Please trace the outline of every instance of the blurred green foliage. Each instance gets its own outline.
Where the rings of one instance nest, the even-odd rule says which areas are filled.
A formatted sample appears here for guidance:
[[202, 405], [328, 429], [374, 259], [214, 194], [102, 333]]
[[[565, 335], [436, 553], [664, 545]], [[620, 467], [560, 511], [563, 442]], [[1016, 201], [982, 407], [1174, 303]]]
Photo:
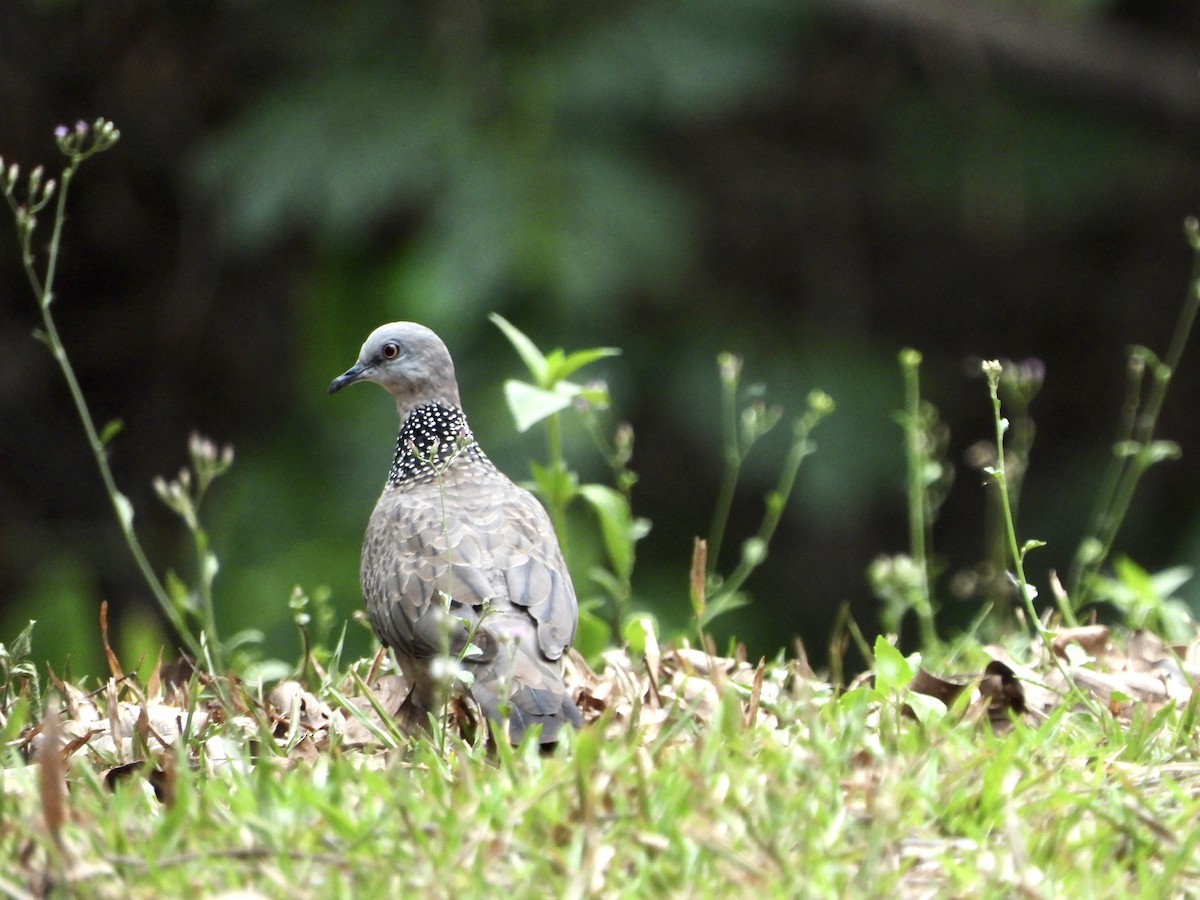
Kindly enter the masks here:
[[388, 4], [364, 4], [333, 17], [306, 75], [268, 88], [200, 154], [196, 170], [200, 183], [227, 196], [231, 240], [254, 248], [299, 227], [343, 244], [361, 238], [379, 221], [401, 214], [413, 215], [416, 225], [397, 249], [391, 301], [421, 320], [440, 319], [449, 312], [475, 319], [506, 294], [530, 295], [578, 313], [672, 284], [694, 249], [690, 198], [656, 165], [644, 142], [648, 131], [721, 115], [777, 79], [788, 33], [804, 18], [803, 7], [776, 0], [701, 3], [653, 2], [555, 12], [545, 3], [411, 6], [401, 15]]

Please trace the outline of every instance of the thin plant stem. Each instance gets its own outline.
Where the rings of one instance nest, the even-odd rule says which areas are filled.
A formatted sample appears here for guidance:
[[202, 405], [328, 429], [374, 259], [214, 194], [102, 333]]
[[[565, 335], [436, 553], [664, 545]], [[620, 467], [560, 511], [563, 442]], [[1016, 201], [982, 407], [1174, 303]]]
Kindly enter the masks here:
[[[56, 325], [51, 309], [70, 184], [80, 164], [97, 150], [93, 148], [87, 151], [77, 150], [69, 154], [69, 163], [61, 175], [49, 245], [44, 279], [38, 278], [32, 244], [33, 224], [19, 229], [24, 270], [38, 301], [42, 317], [43, 337], [62, 373], [120, 527], [123, 537], [139, 571], [163, 613], [195, 659], [204, 658], [202, 645], [192, 633], [182, 614], [169, 596], [145, 555], [132, 524], [133, 512], [128, 499], [117, 487], [101, 439]], [[21, 210], [10, 190], [5, 192], [8, 202], [20, 221]]]
[[[1187, 293], [1163, 360], [1159, 361], [1145, 347], [1131, 350], [1131, 371], [1129, 392], [1122, 424], [1123, 438], [1116, 446], [1116, 456], [1102, 493], [1091, 536], [1086, 539], [1076, 557], [1071, 584], [1072, 603], [1077, 609], [1091, 599], [1099, 571], [1110, 555], [1118, 533], [1131, 504], [1142, 476], [1155, 463], [1175, 454], [1154, 440], [1155, 431], [1171, 380], [1180, 363], [1200, 309], [1200, 222], [1190, 217], [1185, 223], [1185, 232], [1193, 251], [1193, 265]], [[1144, 370], [1148, 367], [1151, 373], [1143, 404], [1141, 400]]]
[[[1099, 535], [1107, 529], [1115, 496], [1128, 458], [1113, 452], [1101, 484], [1088, 533], [1074, 557], [1069, 585], [1069, 593], [1077, 607], [1084, 604], [1089, 593], [1091, 568], [1095, 559], [1106, 555]], [[1130, 444], [1133, 440], [1141, 398], [1146, 359], [1141, 354], [1131, 353], [1128, 360], [1126, 390], [1115, 447]], [[1084, 589], [1085, 580], [1089, 587]]]
[[737, 413], [737, 391], [742, 360], [732, 354], [724, 353], [717, 359], [721, 380], [721, 414], [724, 469], [715, 504], [708, 540], [707, 573], [710, 577], [715, 574], [722, 544], [737, 487], [743, 455], [739, 440]]
[[[1011, 556], [1018, 588], [1030, 626], [1039, 638], [1043, 651], [1058, 671], [1071, 696], [1088, 709], [1099, 719], [1105, 718], [1105, 711], [1088, 691], [1081, 690], [1074, 680], [1067, 662], [1053, 648], [1053, 633], [1044, 626], [1033, 604], [1033, 594], [1024, 572], [1023, 559], [1025, 550], [1041, 546], [1043, 542], [1029, 541], [1022, 547], [1018, 542], [1005, 471], [1004, 437], [1007, 423], [1003, 416], [998, 389], [1002, 368], [999, 361], [984, 361], [983, 366], [993, 407], [997, 466], [989, 472], [994, 478], [999, 492], [1009, 552]], [[1065, 599], [1059, 601], [1059, 610], [1067, 627], [1077, 627], [1078, 623]]]
[[[1007, 424], [1003, 416], [998, 389], [1001, 367], [999, 362], [989, 361], [983, 364], [993, 408], [996, 454], [996, 465], [989, 472], [995, 482], [998, 491], [1006, 540], [1010, 557], [1013, 565], [1019, 593], [1031, 626], [1048, 645], [1047, 634], [1034, 607], [1030, 587], [1026, 578], [1023, 563], [1024, 552], [1019, 545], [1008, 490], [1008, 484], [1005, 465], [1004, 437]], [[1075, 625], [1073, 618], [1067, 624]]]
[[905, 394], [904, 426], [906, 441], [907, 473], [907, 499], [909, 523], [910, 551], [919, 579], [912, 605], [917, 616], [923, 647], [932, 648], [937, 640], [930, 589], [927, 553], [927, 542], [929, 526], [928, 501], [924, 475], [925, 454], [923, 450], [924, 436], [921, 430], [919, 369], [922, 357], [916, 350], [906, 349], [899, 354], [904, 376]]
[[761, 564], [793, 490], [799, 469], [804, 459], [816, 451], [816, 444], [810, 439], [814, 427], [834, 409], [832, 398], [820, 391], [810, 393], [808, 411], [795, 422], [793, 440], [783, 466], [775, 489], [768, 494], [763, 518], [755, 537], [746, 542], [740, 561], [728, 578], [721, 584], [717, 596], [736, 593], [752, 572]]

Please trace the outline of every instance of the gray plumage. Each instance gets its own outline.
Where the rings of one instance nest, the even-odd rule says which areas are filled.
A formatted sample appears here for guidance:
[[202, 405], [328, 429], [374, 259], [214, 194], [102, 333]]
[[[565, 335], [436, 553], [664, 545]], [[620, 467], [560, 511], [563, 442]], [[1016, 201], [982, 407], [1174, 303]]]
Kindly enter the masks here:
[[541, 724], [541, 743], [554, 743], [563, 724], [581, 725], [581, 717], [562, 680], [563, 655], [573, 640], [577, 622], [577, 601], [549, 517], [536, 498], [500, 473], [476, 443], [462, 411], [451, 356], [438, 335], [416, 323], [398, 322], [378, 327], [365, 341], [356, 364], [330, 384], [330, 394], [358, 381], [374, 381], [395, 397], [401, 426], [387, 482], [370, 519], [362, 548], [361, 581], [369, 619], [379, 639], [392, 649], [413, 688], [405, 706], [420, 722], [438, 702], [443, 684], [429, 666], [437, 656], [458, 657], [474, 677], [470, 692], [493, 724], [507, 724], [510, 740], [517, 742], [531, 724]]

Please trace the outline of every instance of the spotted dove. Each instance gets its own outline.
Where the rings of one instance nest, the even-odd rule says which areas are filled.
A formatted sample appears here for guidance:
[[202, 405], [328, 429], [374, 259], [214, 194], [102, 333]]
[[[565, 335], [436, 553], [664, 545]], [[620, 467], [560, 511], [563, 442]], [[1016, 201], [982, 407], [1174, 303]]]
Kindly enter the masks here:
[[498, 470], [475, 441], [461, 407], [452, 360], [442, 340], [431, 330], [416, 323], [396, 322], [378, 327], [364, 342], [356, 364], [328, 386], [331, 394], [357, 381], [374, 381], [395, 397], [401, 427], [388, 480], [369, 521], [363, 545], [360, 576], [368, 615], [378, 639], [393, 651], [412, 689], [405, 706], [407, 714], [422, 722], [444, 694], [435, 666], [437, 658], [459, 659], [470, 675], [470, 693], [488, 718], [516, 744], [530, 725], [541, 724], [540, 742], [553, 744], [564, 724], [581, 725], [580, 714], [563, 682], [563, 655], [573, 640], [577, 623], [577, 600], [549, 517], [539, 502]]

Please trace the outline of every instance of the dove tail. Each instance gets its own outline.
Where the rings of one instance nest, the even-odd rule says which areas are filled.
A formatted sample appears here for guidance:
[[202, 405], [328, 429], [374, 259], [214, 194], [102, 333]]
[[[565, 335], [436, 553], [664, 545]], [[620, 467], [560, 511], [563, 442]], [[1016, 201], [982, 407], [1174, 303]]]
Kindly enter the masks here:
[[546, 745], [557, 743], [562, 728], [569, 726], [582, 727], [582, 717], [563, 682], [559, 664], [541, 660], [532, 660], [518, 649], [511, 670], [505, 672], [500, 653], [490, 666], [477, 671], [471, 694], [489, 720], [496, 726], [503, 726], [507, 718], [508, 738], [514, 745], [520, 742], [531, 725], [541, 725], [539, 744]]

